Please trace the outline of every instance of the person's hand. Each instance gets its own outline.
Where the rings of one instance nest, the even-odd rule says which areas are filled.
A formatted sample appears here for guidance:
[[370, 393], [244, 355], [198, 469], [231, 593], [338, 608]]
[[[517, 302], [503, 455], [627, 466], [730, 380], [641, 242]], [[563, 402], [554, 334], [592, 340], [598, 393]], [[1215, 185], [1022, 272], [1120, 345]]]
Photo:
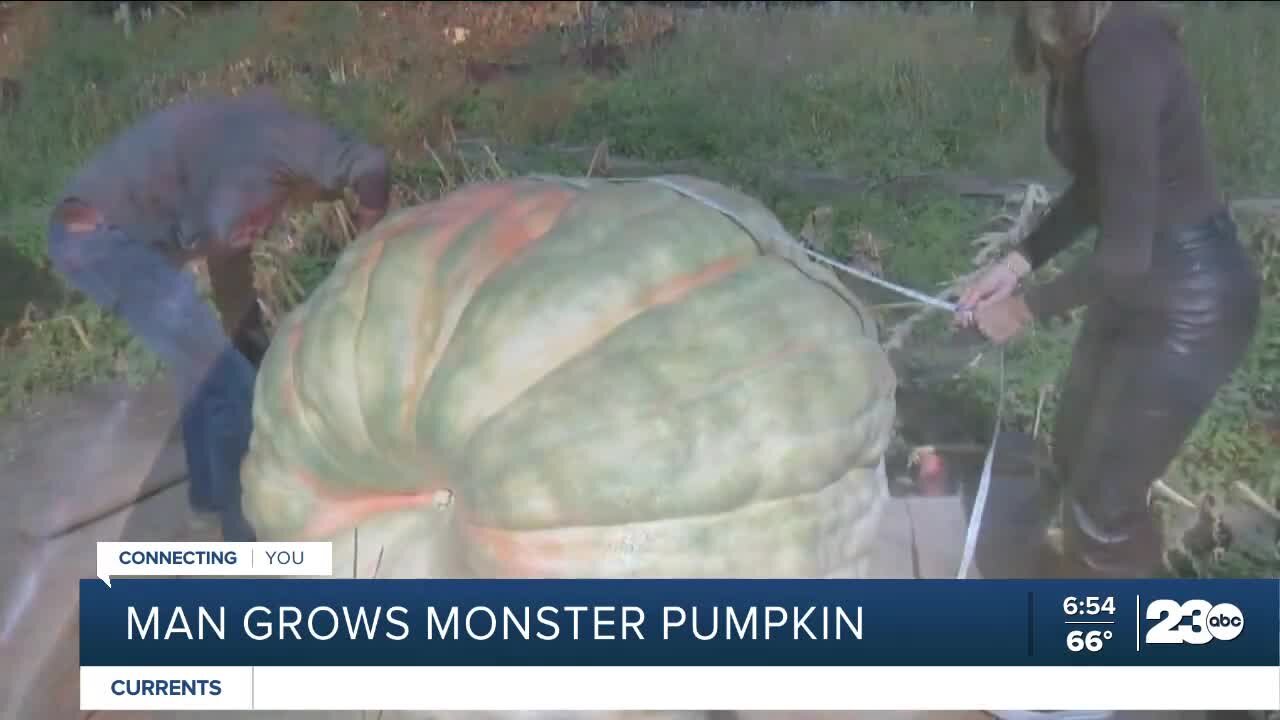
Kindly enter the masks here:
[[1014, 251], [1009, 253], [999, 261], [990, 266], [961, 293], [956, 305], [963, 311], [957, 314], [956, 324], [963, 327], [971, 326], [974, 318], [973, 311], [984, 304], [1001, 301], [1012, 295], [1021, 279], [1030, 269], [1030, 264], [1021, 253]]
[[1003, 344], [1018, 335], [1032, 323], [1033, 316], [1024, 298], [1020, 295], [1011, 295], [1003, 299], [979, 305], [973, 312], [973, 322], [987, 338], [998, 345]]

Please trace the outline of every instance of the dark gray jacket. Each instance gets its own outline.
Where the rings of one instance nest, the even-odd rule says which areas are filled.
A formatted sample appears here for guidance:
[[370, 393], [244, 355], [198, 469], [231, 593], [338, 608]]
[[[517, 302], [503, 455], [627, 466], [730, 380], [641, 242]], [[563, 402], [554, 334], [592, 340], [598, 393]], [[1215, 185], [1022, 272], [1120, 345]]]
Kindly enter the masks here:
[[90, 205], [132, 238], [171, 255], [192, 257], [225, 251], [233, 234], [247, 224], [267, 225], [290, 199], [333, 200], [350, 185], [364, 208], [386, 210], [390, 186], [387, 156], [383, 151], [326, 124], [293, 111], [273, 91], [260, 87], [236, 97], [197, 98], [181, 101], [145, 117], [98, 152], [70, 182], [58, 200], [76, 198]]

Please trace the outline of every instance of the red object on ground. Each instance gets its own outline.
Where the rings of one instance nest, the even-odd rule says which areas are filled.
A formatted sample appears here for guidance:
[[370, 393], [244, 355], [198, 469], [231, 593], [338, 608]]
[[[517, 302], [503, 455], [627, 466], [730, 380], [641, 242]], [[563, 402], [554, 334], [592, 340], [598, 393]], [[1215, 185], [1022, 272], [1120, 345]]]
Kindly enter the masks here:
[[924, 451], [919, 454], [916, 475], [916, 484], [921, 494], [927, 496], [940, 496], [947, 493], [947, 467], [941, 456], [937, 453], [932, 451]]

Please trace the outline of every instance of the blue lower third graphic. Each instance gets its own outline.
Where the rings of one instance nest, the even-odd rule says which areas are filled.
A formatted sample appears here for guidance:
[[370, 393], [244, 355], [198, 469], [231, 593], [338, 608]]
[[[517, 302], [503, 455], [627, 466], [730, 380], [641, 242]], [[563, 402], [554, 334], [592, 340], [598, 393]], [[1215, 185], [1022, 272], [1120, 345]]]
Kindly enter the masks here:
[[481, 580], [121, 579], [109, 588], [95, 579], [81, 582], [81, 666], [92, 666], [962, 666], [1280, 666], [1280, 580], [1023, 581], [863, 580]]

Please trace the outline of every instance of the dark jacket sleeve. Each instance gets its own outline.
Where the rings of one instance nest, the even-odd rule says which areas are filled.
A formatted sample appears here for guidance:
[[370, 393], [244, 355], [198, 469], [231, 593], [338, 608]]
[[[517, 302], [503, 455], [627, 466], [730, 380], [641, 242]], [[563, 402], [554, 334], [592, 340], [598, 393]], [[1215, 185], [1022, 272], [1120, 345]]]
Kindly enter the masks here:
[[1025, 237], [1019, 248], [1033, 269], [1038, 269], [1056, 255], [1074, 242], [1088, 228], [1094, 224], [1092, 209], [1089, 205], [1089, 189], [1076, 180], [1059, 197], [1037, 226]]
[[279, 164], [286, 169], [291, 182], [304, 184], [317, 190], [323, 198], [337, 198], [348, 186], [354, 190], [362, 208], [385, 210], [389, 204], [390, 184], [390, 170], [387, 155], [384, 150], [317, 120], [290, 112], [289, 120], [278, 128], [274, 140]]
[[1059, 315], [1103, 295], [1122, 296], [1146, 273], [1150, 265], [1151, 248], [1158, 221], [1160, 114], [1166, 84], [1165, 61], [1152, 46], [1116, 38], [1092, 47], [1084, 65], [1085, 111], [1094, 145], [1095, 195], [1099, 236], [1095, 252], [1081, 264], [1048, 283], [1027, 292], [1027, 302], [1038, 319]]

